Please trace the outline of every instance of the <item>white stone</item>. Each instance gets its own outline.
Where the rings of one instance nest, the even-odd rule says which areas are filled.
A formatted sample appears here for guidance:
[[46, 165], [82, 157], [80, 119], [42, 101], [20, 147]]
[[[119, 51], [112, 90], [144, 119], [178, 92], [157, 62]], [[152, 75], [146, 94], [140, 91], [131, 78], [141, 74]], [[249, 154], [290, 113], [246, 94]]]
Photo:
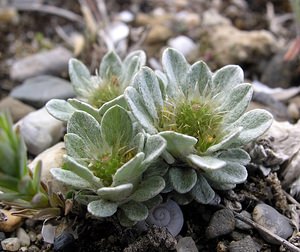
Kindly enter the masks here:
[[168, 41], [168, 45], [173, 48], [177, 50], [183, 54], [185, 56], [187, 56], [196, 51], [198, 47], [197, 46], [193, 40], [186, 36], [181, 35], [171, 39]]
[[121, 12], [120, 12], [117, 17], [120, 21], [127, 23], [132, 22], [134, 19], [134, 14], [132, 12], [125, 10]]
[[18, 238], [8, 238], [1, 241], [1, 247], [2, 245], [3, 250], [10, 251], [18, 251], [20, 248], [21, 247], [20, 242]]
[[21, 120], [16, 124], [20, 129], [21, 134], [23, 137], [29, 152], [35, 155], [37, 155], [57, 142], [63, 137], [64, 127], [62, 122], [52, 117], [47, 111], [44, 106], [43, 108], [29, 114]]
[[63, 157], [66, 153], [66, 151], [65, 146], [63, 142], [60, 142], [55, 145], [41, 153], [28, 165], [33, 172], [38, 162], [41, 161], [42, 163], [42, 168], [41, 179], [44, 183], [48, 184], [51, 183], [51, 188], [53, 192], [65, 192], [66, 188], [60, 183], [54, 180], [50, 172], [51, 167], [52, 168], [57, 168], [62, 167], [63, 163]]
[[122, 40], [126, 38], [129, 34], [129, 27], [125, 24], [122, 22], [113, 22], [107, 29], [107, 31], [110, 37], [113, 42], [113, 43], [117, 43]]
[[184, 237], [180, 239], [179, 240], [176, 246], [176, 251], [179, 252], [197, 252], [199, 251], [195, 243], [195, 242], [192, 237]]
[[21, 246], [28, 247], [30, 244], [30, 238], [29, 236], [23, 228], [18, 228], [16, 233], [18, 240], [19, 238], [20, 244]]
[[203, 26], [207, 26], [224, 25], [230, 25], [231, 23], [231, 21], [227, 18], [223, 16], [215, 9], [208, 9], [203, 13], [202, 24]]

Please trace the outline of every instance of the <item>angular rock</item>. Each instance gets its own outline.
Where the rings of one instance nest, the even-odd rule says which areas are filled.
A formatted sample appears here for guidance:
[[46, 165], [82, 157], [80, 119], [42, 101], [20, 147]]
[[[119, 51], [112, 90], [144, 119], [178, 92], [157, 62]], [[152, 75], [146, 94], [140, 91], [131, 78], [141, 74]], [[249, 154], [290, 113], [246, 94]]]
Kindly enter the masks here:
[[1, 240], [1, 245], [3, 249], [3, 250], [10, 251], [18, 251], [21, 246], [20, 247], [20, 242], [18, 238], [8, 238], [6, 239], [2, 241]]
[[[275, 37], [269, 32], [264, 30], [254, 31], [242, 31], [230, 25], [219, 25], [210, 27], [209, 32], [203, 38], [205, 39], [204, 43], [210, 45], [210, 49], [206, 49], [205, 53], [211, 53], [215, 60], [218, 66], [223, 66], [229, 64], [256, 63], [257, 59], [261, 59], [269, 57], [273, 52], [277, 50], [277, 43]], [[200, 49], [201, 47], [201, 40], [200, 42]]]
[[28, 78], [36, 76], [45, 74], [56, 75], [60, 75], [62, 72], [67, 71], [68, 63], [69, 59], [72, 57], [72, 53], [64, 47], [58, 47], [51, 50], [43, 52], [40, 52], [36, 54], [28, 56], [22, 59], [16, 60], [13, 64], [10, 70], [10, 78], [17, 81], [22, 81]]
[[36, 110], [32, 107], [26, 104], [9, 96], [4, 98], [0, 101], [0, 111], [8, 111], [11, 115], [13, 122], [15, 122], [19, 120], [31, 112], [35, 111]]
[[22, 246], [27, 247], [29, 246], [31, 241], [30, 242], [30, 238], [29, 236], [23, 228], [18, 228], [16, 234], [18, 239], [19, 239], [21, 247]]
[[60, 142], [55, 145], [48, 149], [47, 149], [41, 153], [28, 165], [33, 172], [38, 162], [41, 161], [42, 163], [42, 169], [41, 180], [47, 184], [51, 181], [51, 188], [53, 192], [66, 192], [67, 190], [64, 186], [57, 181], [52, 179], [54, 178], [52, 176], [49, 169], [54, 168], [62, 167], [63, 163], [63, 157], [66, 153], [65, 144], [62, 142]]
[[5, 232], [12, 232], [16, 230], [21, 224], [22, 222], [22, 218], [18, 216], [12, 215], [12, 213], [11, 212], [7, 210], [1, 209], [0, 212], [1, 215], [4, 214], [6, 219], [6, 221], [1, 221], [0, 224], [0, 231]]
[[65, 99], [70, 98], [75, 96], [72, 85], [67, 81], [60, 78], [47, 75], [41, 75], [26, 80], [22, 85], [18, 86], [11, 91], [10, 96], [11, 96], [35, 107], [39, 108], [43, 106], [50, 100], [55, 98], [60, 99]]
[[232, 211], [228, 209], [223, 209], [215, 212], [212, 217], [206, 230], [206, 237], [209, 239], [217, 238], [217, 237], [231, 233], [235, 228], [235, 219]]
[[[292, 235], [293, 231], [293, 229], [288, 218], [281, 214], [276, 210], [272, 207], [266, 204], [258, 204], [254, 209], [252, 215], [254, 221], [267, 229], [271, 232], [285, 239], [287, 239]], [[262, 232], [260, 232], [261, 236], [268, 242], [274, 244], [279, 244], [278, 241], [274, 240], [274, 238], [269, 235]]]
[[62, 122], [52, 117], [47, 111], [44, 106], [43, 108], [29, 114], [21, 120], [16, 124], [20, 129], [21, 135], [23, 136], [24, 140], [29, 152], [35, 155], [37, 155], [59, 141], [63, 137], [64, 127]]
[[238, 241], [234, 241], [230, 243], [229, 247], [229, 251], [232, 252], [256, 252], [257, 250], [255, 244], [253, 240], [250, 236], [248, 236], [243, 239]]
[[180, 239], [179, 240], [176, 246], [176, 251], [179, 252], [197, 252], [199, 251], [196, 245], [194, 239], [193, 241], [192, 237], [184, 237]]

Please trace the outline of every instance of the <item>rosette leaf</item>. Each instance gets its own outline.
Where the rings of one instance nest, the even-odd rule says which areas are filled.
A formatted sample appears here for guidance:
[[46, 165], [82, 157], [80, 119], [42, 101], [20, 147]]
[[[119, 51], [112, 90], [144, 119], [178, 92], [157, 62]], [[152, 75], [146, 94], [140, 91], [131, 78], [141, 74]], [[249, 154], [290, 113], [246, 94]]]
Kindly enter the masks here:
[[[243, 71], [239, 66], [233, 65], [226, 66], [213, 73], [203, 61], [199, 61], [190, 66], [182, 54], [171, 48], [164, 50], [162, 58], [163, 72], [154, 73], [151, 69], [144, 67], [135, 76], [131, 87], [126, 88], [124, 95], [129, 108], [136, 119], [148, 134], [160, 134], [167, 142], [166, 150], [162, 155], [171, 166], [167, 177], [168, 191], [174, 191], [178, 194], [191, 196], [200, 203], [207, 203], [214, 198], [213, 188], [231, 188], [247, 179], [247, 171], [245, 166], [249, 161], [249, 155], [242, 149], [244, 145], [254, 140], [264, 133], [270, 126], [272, 122], [272, 115], [267, 111], [258, 109], [245, 112], [252, 97], [253, 90], [251, 84], [243, 83], [244, 79]], [[193, 173], [189, 171], [180, 172], [178, 167], [184, 170], [193, 169]]]
[[123, 96], [124, 89], [131, 84], [132, 79], [135, 74], [146, 62], [146, 57], [144, 52], [140, 50], [129, 53], [123, 62], [120, 58], [113, 50], [104, 55], [100, 64], [98, 71], [96, 71], [96, 75], [91, 75], [87, 67], [80, 61], [76, 59], [71, 59], [69, 62], [69, 74], [72, 85], [80, 101], [76, 99], [69, 99], [67, 101], [56, 99], [49, 101], [46, 105], [48, 112], [56, 118], [63, 121], [67, 122], [75, 111], [81, 110], [89, 113], [94, 116], [97, 120], [102, 117], [106, 110], [114, 105], [127, 106]]
[[[75, 111], [70, 118], [67, 125], [67, 132], [65, 139], [67, 154], [63, 168], [52, 168], [51, 172], [54, 178], [62, 182], [80, 194], [80, 198], [85, 200], [89, 212], [95, 216], [100, 217], [107, 217], [117, 213], [121, 223], [129, 223], [133, 224], [142, 219], [146, 218], [148, 214], [147, 202], [158, 195], [165, 188], [165, 182], [161, 175], [154, 173], [145, 175], [147, 170], [160, 156], [166, 147], [166, 142], [164, 138], [158, 135], [147, 135], [137, 132], [129, 112], [119, 105], [114, 105], [105, 112], [99, 123], [92, 115], [84, 111]], [[83, 192], [86, 191], [86, 198]]]

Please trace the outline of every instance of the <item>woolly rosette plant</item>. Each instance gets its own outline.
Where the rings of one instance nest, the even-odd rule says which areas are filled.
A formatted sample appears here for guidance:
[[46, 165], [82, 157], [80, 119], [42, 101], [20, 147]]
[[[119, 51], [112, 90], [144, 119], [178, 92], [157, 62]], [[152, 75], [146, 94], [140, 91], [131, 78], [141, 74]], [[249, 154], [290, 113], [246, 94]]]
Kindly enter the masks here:
[[248, 176], [245, 166], [250, 160], [248, 153], [242, 149], [244, 145], [254, 140], [265, 132], [270, 126], [272, 122], [272, 115], [264, 110], [258, 109], [245, 112], [252, 97], [252, 88], [250, 84], [244, 83], [243, 71], [240, 67], [233, 65], [224, 66], [213, 74], [203, 61], [199, 61], [192, 65], [188, 64], [183, 55], [173, 49], [168, 49], [163, 52], [162, 63], [164, 72], [155, 72], [144, 66], [134, 78], [132, 86], [125, 89], [125, 98], [133, 115], [148, 134], [160, 134], [167, 142], [166, 150], [162, 155], [167, 162], [171, 165], [166, 178], [167, 185], [164, 192], [171, 192], [181, 203], [187, 203], [192, 199], [205, 204], [210, 202], [215, 196], [214, 189], [223, 190], [232, 189], [238, 184], [244, 182]]
[[164, 169], [157, 172], [153, 167], [153, 163], [159, 161], [158, 158], [165, 149], [166, 145], [166, 141], [159, 135], [146, 135], [137, 131], [128, 112], [117, 104], [107, 110], [103, 116], [100, 123], [91, 115], [83, 111], [77, 111], [73, 113], [67, 125], [67, 132], [65, 139], [67, 154], [63, 168], [52, 168], [51, 172], [54, 178], [71, 187], [76, 192], [75, 199], [82, 203], [86, 203], [88, 212], [97, 217], [109, 217], [116, 213], [122, 225], [127, 226], [133, 225], [137, 222], [146, 219], [148, 215], [148, 209], [161, 202], [161, 196], [157, 195], [165, 188], [165, 182], [162, 176], [168, 170]]
[[47, 111], [56, 118], [63, 121], [68, 121], [71, 116], [75, 111], [82, 110], [92, 114], [97, 114], [98, 117], [103, 115], [107, 109], [116, 104], [122, 106], [126, 106], [123, 96], [124, 89], [131, 83], [133, 77], [136, 73], [146, 62], [146, 56], [144, 51], [138, 50], [128, 54], [123, 61], [120, 58], [113, 50], [105, 54], [95, 75], [91, 75], [87, 67], [80, 61], [74, 58], [69, 61], [69, 74], [72, 85], [78, 99], [68, 99], [68, 101], [57, 99], [53, 99], [46, 104]]

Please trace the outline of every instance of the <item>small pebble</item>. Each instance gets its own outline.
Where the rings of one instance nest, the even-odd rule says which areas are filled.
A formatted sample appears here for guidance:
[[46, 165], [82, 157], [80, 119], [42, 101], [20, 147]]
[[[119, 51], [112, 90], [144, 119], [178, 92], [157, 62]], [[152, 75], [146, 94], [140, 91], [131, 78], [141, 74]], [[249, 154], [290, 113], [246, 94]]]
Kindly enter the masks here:
[[[248, 224], [238, 219], [236, 219], [236, 226], [238, 229], [245, 230], [249, 230], [253, 228]], [[250, 213], [244, 210], [240, 213], [243, 217], [245, 217], [251, 219], [252, 219], [252, 217]]]
[[298, 104], [292, 103], [291, 102], [288, 106], [287, 111], [288, 109], [288, 113], [291, 118], [296, 120], [300, 118], [300, 111], [297, 105]]
[[30, 245], [32, 246], [28, 247], [28, 252], [39, 252], [42, 250], [35, 245]]
[[243, 239], [238, 241], [234, 241], [230, 243], [229, 247], [229, 251], [232, 252], [255, 252], [257, 251], [255, 245], [254, 241], [253, 240], [250, 236], [248, 236]]
[[6, 238], [6, 236], [4, 232], [0, 232], [0, 242]]
[[28, 252], [28, 247], [21, 247], [19, 250], [19, 252]]
[[53, 246], [54, 251], [60, 251], [62, 250], [71, 248], [74, 245], [75, 239], [73, 235], [71, 233], [63, 232], [62, 234], [55, 238]]
[[3, 249], [3, 250], [12, 251], [18, 251], [20, 248], [21, 247], [20, 242], [18, 238], [8, 238], [6, 239], [2, 241], [1, 240], [1, 245]]
[[[285, 239], [289, 238], [292, 234], [293, 233], [293, 229], [288, 218], [281, 214], [276, 210], [272, 207], [266, 204], [258, 204], [254, 209], [252, 215], [254, 221], [267, 229], [271, 232]], [[275, 239], [268, 235], [262, 232], [260, 232], [261, 236], [268, 242], [274, 244], [280, 244]]]
[[199, 251], [192, 237], [182, 237], [178, 242], [176, 246], [176, 251], [179, 252], [197, 252]]
[[30, 238], [29, 236], [23, 228], [18, 228], [16, 233], [17, 237], [20, 241], [21, 246], [28, 247], [30, 244]]
[[30, 238], [31, 243], [32, 242], [35, 242], [37, 238], [37, 236], [35, 232], [31, 231], [29, 231], [28, 234]]
[[212, 239], [217, 237], [231, 233], [235, 228], [235, 219], [232, 211], [228, 209], [221, 209], [223, 210], [216, 211], [213, 215], [210, 221], [209, 225], [206, 230], [206, 236], [208, 239]]
[[17, 227], [21, 225], [22, 219], [21, 217], [15, 216], [11, 214], [11, 212], [7, 210], [2, 209], [1, 208], [0, 213], [2, 213], [6, 216], [7, 220], [5, 221], [0, 222], [0, 231], [7, 232], [13, 232]]

